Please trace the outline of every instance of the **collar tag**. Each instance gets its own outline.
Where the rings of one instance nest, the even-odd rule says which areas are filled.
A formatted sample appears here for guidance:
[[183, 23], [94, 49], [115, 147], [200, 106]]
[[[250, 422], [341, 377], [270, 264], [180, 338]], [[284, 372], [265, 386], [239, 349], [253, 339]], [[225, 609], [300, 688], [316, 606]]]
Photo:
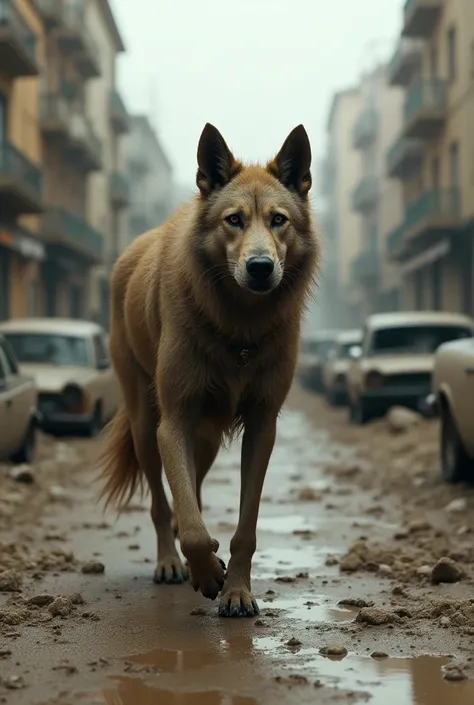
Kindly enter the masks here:
[[240, 350], [239, 355], [239, 367], [245, 367], [243, 368], [250, 366], [251, 362], [250, 357], [250, 350], [246, 348]]

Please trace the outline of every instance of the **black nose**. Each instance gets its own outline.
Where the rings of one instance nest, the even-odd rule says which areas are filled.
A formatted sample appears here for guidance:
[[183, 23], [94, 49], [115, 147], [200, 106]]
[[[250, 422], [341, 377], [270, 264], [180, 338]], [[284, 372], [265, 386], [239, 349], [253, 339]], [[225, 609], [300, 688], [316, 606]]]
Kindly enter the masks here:
[[269, 278], [273, 272], [274, 268], [274, 261], [268, 256], [252, 256], [247, 259], [246, 266], [247, 272], [254, 280], [263, 281]]

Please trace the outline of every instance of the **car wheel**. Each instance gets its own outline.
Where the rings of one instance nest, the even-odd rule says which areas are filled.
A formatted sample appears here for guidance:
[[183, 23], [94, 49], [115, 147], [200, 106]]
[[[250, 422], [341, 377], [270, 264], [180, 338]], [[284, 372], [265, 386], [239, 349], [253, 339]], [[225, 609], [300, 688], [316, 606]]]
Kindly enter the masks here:
[[441, 436], [441, 453], [442, 475], [445, 482], [451, 484], [456, 484], [465, 481], [472, 481], [474, 477], [474, 462], [470, 459], [465, 450], [449, 408], [445, 408], [442, 415]]
[[87, 435], [89, 438], [93, 438], [97, 436], [100, 432], [102, 428], [102, 418], [101, 407], [98, 403], [95, 408], [93, 417], [91, 420], [87, 429]]
[[31, 420], [21, 447], [18, 452], [11, 457], [12, 462], [19, 464], [31, 464], [34, 460], [36, 449], [36, 428], [34, 422]]
[[359, 426], [364, 425], [371, 420], [372, 416], [366, 404], [362, 400], [358, 399], [355, 404], [352, 405], [351, 416], [352, 423]]

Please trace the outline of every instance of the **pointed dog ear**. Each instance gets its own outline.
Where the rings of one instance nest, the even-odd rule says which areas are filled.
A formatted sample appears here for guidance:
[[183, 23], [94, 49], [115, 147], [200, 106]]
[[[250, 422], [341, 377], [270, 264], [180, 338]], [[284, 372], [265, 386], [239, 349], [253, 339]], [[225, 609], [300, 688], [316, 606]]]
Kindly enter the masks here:
[[208, 197], [216, 188], [221, 188], [227, 184], [238, 174], [241, 169], [241, 164], [234, 157], [221, 134], [213, 125], [207, 123], [204, 128], [199, 141], [197, 155], [198, 169], [196, 179], [197, 185], [203, 196]]
[[306, 130], [302, 124], [292, 130], [286, 139], [276, 157], [267, 166], [267, 170], [285, 186], [288, 190], [293, 191], [302, 197], [306, 197], [311, 187], [312, 183], [310, 168], [312, 159], [310, 142]]

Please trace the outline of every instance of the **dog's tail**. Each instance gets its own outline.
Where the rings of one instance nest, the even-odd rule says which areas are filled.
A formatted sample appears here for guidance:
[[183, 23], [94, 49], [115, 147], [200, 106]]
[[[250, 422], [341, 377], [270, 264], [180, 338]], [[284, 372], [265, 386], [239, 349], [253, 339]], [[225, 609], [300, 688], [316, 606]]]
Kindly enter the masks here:
[[105, 484], [100, 493], [100, 498], [105, 500], [105, 507], [112, 503], [116, 505], [119, 510], [127, 506], [138, 488], [142, 491], [142, 475], [135, 452], [130, 422], [126, 409], [123, 405], [116, 413], [105, 429], [105, 445], [98, 462], [101, 473], [99, 479], [105, 480]]

